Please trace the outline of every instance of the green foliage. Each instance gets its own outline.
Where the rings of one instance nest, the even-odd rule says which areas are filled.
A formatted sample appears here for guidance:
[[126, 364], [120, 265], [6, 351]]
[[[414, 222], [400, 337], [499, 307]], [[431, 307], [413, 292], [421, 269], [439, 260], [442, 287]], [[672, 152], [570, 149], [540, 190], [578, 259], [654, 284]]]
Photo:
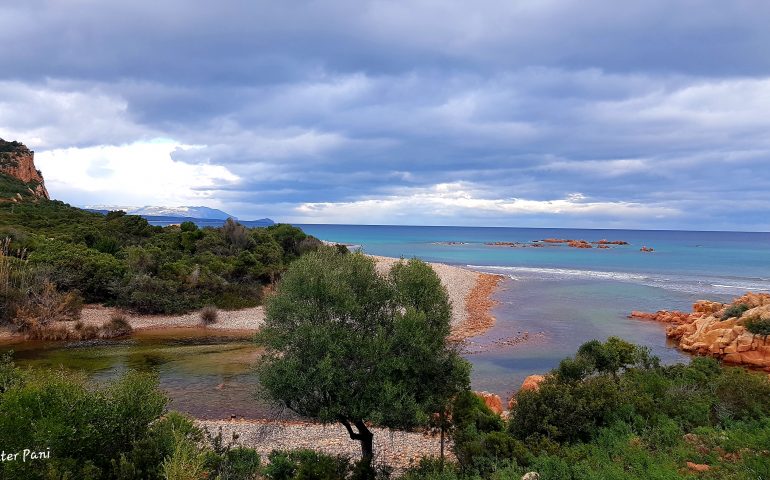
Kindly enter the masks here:
[[[454, 446], [462, 478], [519, 478], [525, 471], [537, 471], [542, 478], [573, 479], [682, 479], [688, 461], [709, 464], [712, 469], [701, 478], [745, 480], [764, 477], [770, 469], [770, 456], [766, 447], [770, 442], [770, 381], [766, 375], [735, 367], [723, 367], [712, 358], [696, 357], [687, 365], [661, 366], [645, 352], [616, 339], [605, 343], [590, 342], [581, 347], [575, 357], [560, 364], [535, 391], [520, 392], [507, 425], [501, 428], [489, 423], [490, 430], [474, 429], [465, 408], [458, 408], [454, 432]], [[424, 478], [458, 478], [431, 473]]]
[[722, 316], [722, 320], [726, 320], [730, 318], [735, 318], [733, 317], [740, 318], [743, 314], [743, 313], [750, 309], [750, 306], [746, 304], [734, 304], [726, 308]]
[[0, 436], [3, 440], [3, 449], [7, 452], [21, 451], [26, 448], [42, 452], [49, 448], [52, 453], [51, 458], [45, 461], [7, 462], [0, 464], [2, 478], [49, 478], [51, 474], [73, 478], [107, 478], [112, 469], [117, 468], [126, 475], [130, 470], [127, 459], [137, 442], [147, 437], [151, 425], [164, 411], [168, 399], [157, 389], [157, 379], [148, 375], [130, 372], [109, 385], [100, 388], [90, 385], [80, 376], [61, 370], [51, 371], [41, 370], [19, 372], [5, 359], [2, 366], [2, 378], [12, 378], [12, 382], [4, 381], [4, 390], [0, 396]]
[[349, 477], [352, 470], [348, 457], [326, 455], [310, 450], [301, 449], [290, 451], [272, 451], [268, 457], [269, 463], [264, 470], [265, 476], [271, 480], [341, 480]]
[[261, 384], [272, 397], [296, 412], [328, 422], [355, 424], [359, 431], [367, 432], [365, 421], [388, 427], [407, 428], [427, 424], [432, 414], [444, 410], [449, 398], [466, 388], [469, 382], [469, 366], [446, 341], [450, 320], [447, 295], [432, 270], [416, 259], [394, 269], [389, 277], [378, 276], [373, 260], [361, 254], [338, 254], [334, 248], [324, 248], [300, 258], [291, 265], [267, 303], [267, 320], [256, 340], [267, 348], [258, 368]]
[[764, 319], [757, 317], [751, 318], [745, 321], [744, 325], [747, 331], [752, 334], [760, 336], [766, 339], [770, 334], [770, 319]]
[[204, 455], [193, 442], [182, 436], [177, 436], [172, 454], [164, 459], [161, 466], [162, 476], [165, 480], [203, 480], [207, 477], [204, 465], [205, 460]]
[[33, 197], [33, 195], [30, 189], [34, 190], [37, 185], [33, 183], [25, 183], [15, 178], [0, 172], [0, 198], [8, 199], [20, 196], [23, 198], [29, 199]]

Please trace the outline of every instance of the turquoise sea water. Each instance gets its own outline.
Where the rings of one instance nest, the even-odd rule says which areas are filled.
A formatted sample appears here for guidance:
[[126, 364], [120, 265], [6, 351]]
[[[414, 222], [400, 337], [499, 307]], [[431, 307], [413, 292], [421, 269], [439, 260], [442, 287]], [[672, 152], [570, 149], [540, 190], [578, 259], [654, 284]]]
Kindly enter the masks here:
[[[667, 343], [662, 325], [626, 318], [632, 310], [688, 309], [698, 299], [726, 300], [749, 291], [770, 291], [770, 233], [548, 229], [506, 228], [301, 225], [304, 230], [318, 238], [360, 246], [366, 253], [398, 257], [417, 257], [430, 261], [450, 263], [505, 275], [506, 279], [494, 298], [500, 303], [493, 310], [497, 325], [484, 335], [473, 339], [466, 356], [473, 364], [473, 387], [507, 396], [518, 387], [526, 375], [545, 372], [557, 365], [559, 360], [573, 353], [580, 344], [594, 338], [604, 339], [613, 335], [647, 346], [665, 362], [683, 361], [687, 357]], [[561, 238], [597, 241], [602, 239], [627, 241], [631, 245], [602, 249], [578, 249], [561, 246], [515, 248], [488, 246], [492, 242], [530, 242], [547, 238]], [[653, 253], [639, 252], [642, 246], [655, 248]], [[504, 340], [519, 339], [515, 345], [506, 345]]]

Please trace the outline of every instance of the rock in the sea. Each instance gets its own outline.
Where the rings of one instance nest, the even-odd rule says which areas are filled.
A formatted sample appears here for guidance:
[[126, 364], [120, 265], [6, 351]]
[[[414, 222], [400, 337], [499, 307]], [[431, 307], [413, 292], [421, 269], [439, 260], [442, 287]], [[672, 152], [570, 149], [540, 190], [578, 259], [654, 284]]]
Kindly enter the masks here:
[[660, 311], [653, 314], [642, 312], [632, 312], [631, 317], [648, 319], [668, 323], [666, 335], [677, 342], [680, 348], [691, 353], [714, 356], [726, 362], [770, 370], [770, 341], [766, 338], [753, 334], [747, 330], [745, 325], [748, 320], [770, 320], [770, 293], [749, 293], [735, 299], [729, 304], [704, 300], [694, 303], [692, 313]]
[[685, 312], [677, 311], [660, 310], [654, 313], [635, 311], [632, 312], [629, 317], [656, 321], [664, 323], [672, 323], [676, 324], [689, 323], [693, 314]]
[[474, 392], [475, 395], [482, 399], [488, 408], [496, 414], [500, 416], [503, 412], [502, 402], [499, 396], [485, 391], [480, 392]]
[[591, 244], [588, 242], [584, 240], [571, 240], [566, 244], [570, 247], [573, 248], [588, 249], [593, 248]]

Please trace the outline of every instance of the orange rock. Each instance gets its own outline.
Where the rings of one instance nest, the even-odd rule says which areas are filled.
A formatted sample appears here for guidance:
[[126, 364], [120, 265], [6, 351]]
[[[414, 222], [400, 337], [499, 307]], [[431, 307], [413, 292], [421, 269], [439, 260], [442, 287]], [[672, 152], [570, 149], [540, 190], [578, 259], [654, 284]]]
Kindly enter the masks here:
[[699, 464], [688, 461], [686, 464], [689, 469], [695, 472], [703, 472], [708, 471], [710, 470], [710, 466], [706, 464]]
[[472, 392], [477, 396], [482, 399], [487, 407], [496, 414], [498, 415], [502, 414], [503, 410], [502, 402], [499, 396], [485, 391], [480, 392]]
[[540, 384], [545, 380], [545, 376], [541, 375], [530, 375], [525, 379], [520, 388], [520, 391], [535, 391], [539, 390]]

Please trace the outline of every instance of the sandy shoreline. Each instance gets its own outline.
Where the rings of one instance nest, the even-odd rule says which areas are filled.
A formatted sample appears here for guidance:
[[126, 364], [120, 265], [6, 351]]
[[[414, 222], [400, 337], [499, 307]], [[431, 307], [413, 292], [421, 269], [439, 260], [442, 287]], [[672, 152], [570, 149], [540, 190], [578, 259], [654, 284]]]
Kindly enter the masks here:
[[[503, 277], [474, 271], [467, 268], [439, 263], [428, 263], [436, 272], [447, 290], [452, 306], [452, 340], [460, 340], [481, 334], [493, 326], [495, 321], [490, 312], [495, 304], [491, 297]], [[217, 322], [204, 328], [201, 325], [200, 312], [196, 311], [180, 315], [139, 315], [100, 305], [86, 305], [81, 312], [81, 320], [84, 324], [100, 326], [113, 315], [119, 313], [124, 315], [135, 331], [187, 328], [196, 329], [214, 334], [226, 334], [248, 335], [257, 331], [265, 321], [265, 312], [262, 306], [230, 311], [219, 310]], [[377, 270], [385, 274], [399, 258], [372, 256], [377, 262]], [[23, 337], [9, 328], [5, 327], [0, 330], [0, 341], [8, 342], [23, 341]]]

